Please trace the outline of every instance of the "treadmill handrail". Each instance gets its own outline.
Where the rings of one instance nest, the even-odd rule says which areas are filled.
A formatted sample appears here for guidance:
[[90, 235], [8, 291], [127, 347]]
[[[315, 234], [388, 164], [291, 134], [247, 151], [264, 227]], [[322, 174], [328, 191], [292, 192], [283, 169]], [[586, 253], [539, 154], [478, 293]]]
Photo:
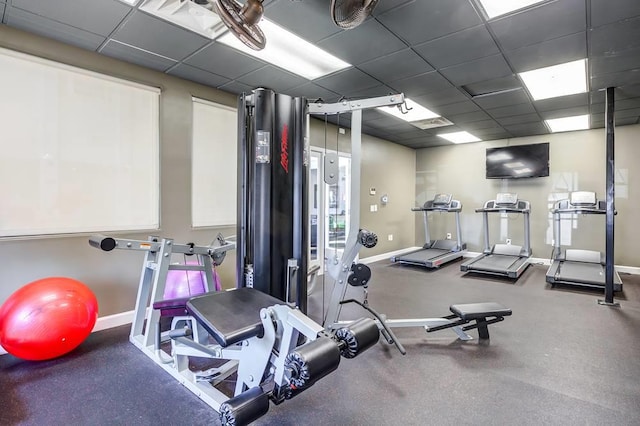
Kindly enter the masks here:
[[454, 208], [442, 207], [434, 207], [428, 208], [420, 207], [412, 208], [411, 211], [423, 211], [431, 212], [429, 211], [444, 212], [461, 212], [462, 210], [462, 206]]
[[529, 208], [525, 209], [520, 209], [508, 207], [503, 207], [505, 208], [481, 208], [475, 209], [475, 212], [480, 213], [480, 212], [495, 213], [530, 213], [530, 209]]

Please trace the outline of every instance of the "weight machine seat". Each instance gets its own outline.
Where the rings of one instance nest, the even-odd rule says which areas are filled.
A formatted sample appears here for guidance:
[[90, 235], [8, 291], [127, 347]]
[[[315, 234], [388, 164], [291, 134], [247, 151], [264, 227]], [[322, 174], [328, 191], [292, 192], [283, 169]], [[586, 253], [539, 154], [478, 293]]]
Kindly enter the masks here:
[[260, 309], [284, 303], [280, 300], [255, 289], [245, 287], [229, 291], [213, 292], [191, 298], [187, 303], [187, 310], [215, 339], [223, 348], [250, 338], [261, 335], [263, 331], [263, 326], [260, 317]]
[[450, 306], [450, 311], [464, 321], [481, 320], [487, 317], [502, 317], [511, 315], [512, 313], [511, 309], [506, 308], [498, 303], [492, 302], [486, 302], [482, 303], [460, 304]]

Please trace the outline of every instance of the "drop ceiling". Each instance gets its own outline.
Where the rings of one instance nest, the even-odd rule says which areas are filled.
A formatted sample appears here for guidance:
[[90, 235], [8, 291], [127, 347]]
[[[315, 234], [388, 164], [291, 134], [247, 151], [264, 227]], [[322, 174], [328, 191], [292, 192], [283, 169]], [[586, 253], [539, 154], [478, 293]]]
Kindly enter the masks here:
[[[591, 128], [604, 127], [604, 87], [616, 87], [616, 125], [638, 124], [640, 116], [640, 0], [558, 0], [546, 1], [514, 13], [487, 20], [477, 0], [380, 0], [372, 16], [356, 29], [345, 31], [331, 24], [328, 0], [266, 0], [264, 16], [353, 65], [348, 69], [310, 81], [234, 50], [208, 38], [157, 18], [139, 10], [142, 0], [134, 7], [117, 0], [0, 0], [0, 17], [3, 24], [236, 94], [262, 85], [280, 92], [331, 102], [343, 98], [379, 96], [394, 92], [400, 92], [453, 122], [454, 126], [423, 130], [378, 111], [366, 111], [363, 118], [363, 132], [407, 146], [417, 148], [450, 144], [435, 134], [442, 132], [467, 131], [485, 140], [545, 134], [549, 131], [542, 120], [589, 113]], [[589, 93], [535, 101], [523, 87], [517, 73], [579, 59], [588, 57]], [[349, 124], [348, 117], [340, 117], [340, 124]]]

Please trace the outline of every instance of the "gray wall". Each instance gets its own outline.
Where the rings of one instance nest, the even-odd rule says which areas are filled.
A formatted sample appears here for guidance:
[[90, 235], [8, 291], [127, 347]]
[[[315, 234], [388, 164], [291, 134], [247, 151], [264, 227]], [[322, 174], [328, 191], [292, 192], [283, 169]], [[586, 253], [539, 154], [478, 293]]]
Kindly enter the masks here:
[[[236, 106], [236, 96], [211, 88], [53, 41], [0, 25], [0, 46], [98, 72], [162, 88], [160, 104], [161, 172], [161, 229], [158, 235], [174, 238], [178, 242], [192, 241], [198, 244], [209, 244], [218, 232], [228, 235], [235, 234], [235, 228], [191, 229], [190, 202], [190, 183], [191, 95], [230, 106]], [[18, 288], [34, 280], [50, 276], [68, 276], [86, 283], [98, 297], [101, 316], [132, 310], [144, 253], [134, 253], [116, 250], [107, 254], [88, 247], [86, 235], [71, 237], [0, 241], [0, 258], [4, 261], [0, 273], [0, 304]], [[392, 200], [409, 204], [414, 197], [415, 151], [373, 138], [364, 137], [363, 146], [370, 152], [365, 156], [362, 175], [366, 185], [382, 187], [387, 183], [398, 182], [396, 191], [388, 190]], [[387, 214], [391, 209], [371, 217], [364, 215], [362, 223], [381, 233], [396, 232], [396, 225], [404, 221]], [[413, 242], [414, 228], [407, 226], [392, 243], [383, 242], [369, 254], [401, 248]], [[234, 255], [230, 255], [220, 269], [223, 285], [230, 288], [235, 285]], [[397, 154], [402, 158], [386, 163], [401, 170], [384, 173], [394, 177], [388, 179], [380, 173], [379, 164]], [[316, 123], [312, 126], [313, 133], [312, 142], [319, 145], [323, 142], [324, 124]], [[120, 234], [119, 236], [146, 240], [147, 234]], [[375, 162], [375, 167], [369, 168], [367, 161]], [[402, 179], [407, 179], [408, 184], [401, 184]], [[211, 185], [225, 185], [222, 181]], [[412, 216], [405, 216], [407, 224]]]
[[[605, 198], [606, 157], [604, 129], [592, 130], [431, 148], [418, 150], [416, 160], [416, 199], [419, 204], [432, 197], [437, 192], [450, 192], [463, 203], [462, 222], [462, 233], [470, 251], [481, 251], [483, 243], [482, 215], [474, 212], [475, 208], [481, 207], [485, 200], [494, 199], [497, 192], [517, 192], [520, 198], [531, 202], [531, 241], [534, 257], [549, 258], [552, 248], [552, 223], [549, 211], [553, 199], [574, 190], [595, 191], [600, 199]], [[635, 243], [640, 239], [640, 229], [634, 224], [640, 212], [640, 176], [637, 162], [640, 157], [640, 125], [616, 127], [616, 208], [618, 212], [615, 223], [615, 264], [640, 267], [640, 260]], [[503, 180], [485, 179], [485, 150], [489, 147], [535, 143], [550, 142], [550, 176], [544, 178]], [[574, 220], [571, 234], [571, 245], [576, 248], [604, 251], [605, 235], [605, 216], [587, 216], [583, 215]], [[521, 215], [512, 215], [505, 218], [495, 215], [490, 216], [490, 231], [492, 243], [510, 238], [514, 244], [523, 244], [523, 224]], [[452, 230], [452, 219], [446, 220], [438, 214], [429, 219], [433, 229], [432, 239]], [[416, 217], [416, 242], [422, 245], [424, 240], [422, 222]]]

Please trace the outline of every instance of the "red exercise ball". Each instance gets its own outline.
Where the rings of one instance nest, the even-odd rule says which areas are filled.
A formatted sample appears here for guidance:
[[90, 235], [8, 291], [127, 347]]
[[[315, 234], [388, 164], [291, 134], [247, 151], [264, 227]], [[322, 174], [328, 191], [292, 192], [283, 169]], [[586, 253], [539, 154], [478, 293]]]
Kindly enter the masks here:
[[51, 277], [29, 283], [12, 294], [0, 308], [0, 345], [10, 354], [26, 360], [44, 360], [58, 357], [71, 351], [86, 339], [94, 327], [98, 314], [98, 304], [95, 296], [89, 288], [78, 280], [62, 277]]

